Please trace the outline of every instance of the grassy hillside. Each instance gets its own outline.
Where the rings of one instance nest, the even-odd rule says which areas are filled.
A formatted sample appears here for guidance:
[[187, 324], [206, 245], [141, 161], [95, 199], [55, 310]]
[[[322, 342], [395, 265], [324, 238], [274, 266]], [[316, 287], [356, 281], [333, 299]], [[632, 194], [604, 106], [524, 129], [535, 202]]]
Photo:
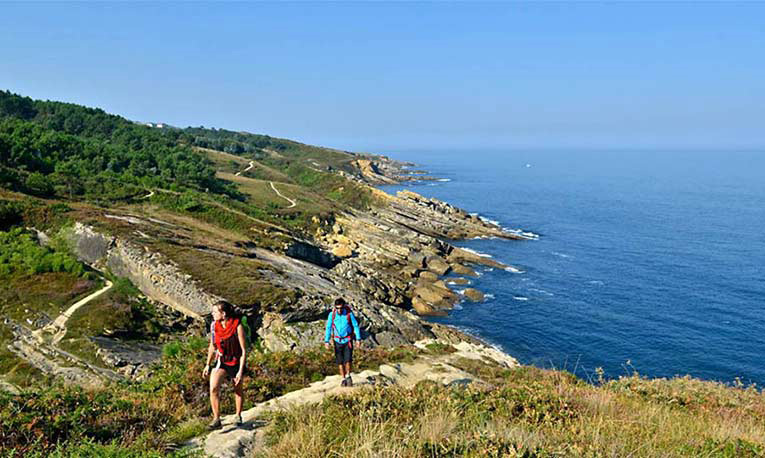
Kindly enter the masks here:
[[329, 398], [322, 403], [275, 414], [268, 440], [271, 446], [268, 456], [277, 457], [371, 456], [420, 457], [462, 456], [523, 457], [601, 456], [618, 457], [760, 457], [765, 455], [765, 396], [755, 389], [734, 388], [715, 383], [684, 378], [650, 380], [632, 376], [594, 386], [586, 383], [565, 372], [541, 370], [529, 367], [510, 370], [476, 366], [475, 362], [465, 360], [463, 368], [471, 372], [479, 372], [489, 384], [458, 388], [449, 388], [425, 382], [411, 389], [397, 387], [371, 389], [360, 395]]

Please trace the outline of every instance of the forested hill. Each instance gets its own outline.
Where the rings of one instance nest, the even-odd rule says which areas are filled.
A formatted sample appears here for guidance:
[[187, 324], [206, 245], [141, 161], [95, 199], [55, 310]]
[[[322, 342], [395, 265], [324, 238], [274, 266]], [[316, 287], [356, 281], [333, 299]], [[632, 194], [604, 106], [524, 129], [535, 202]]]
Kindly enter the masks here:
[[202, 148], [230, 153], [261, 162], [284, 173], [298, 184], [328, 191], [337, 179], [317, 172], [339, 170], [352, 171], [353, 154], [260, 135], [199, 127], [182, 129], [150, 127], [101, 110], [68, 103], [36, 100], [0, 90], [0, 187], [42, 197], [106, 201], [124, 199], [144, 194], [153, 187], [178, 191], [193, 190], [219, 194], [240, 200], [244, 198], [231, 183], [216, 177], [216, 167]]

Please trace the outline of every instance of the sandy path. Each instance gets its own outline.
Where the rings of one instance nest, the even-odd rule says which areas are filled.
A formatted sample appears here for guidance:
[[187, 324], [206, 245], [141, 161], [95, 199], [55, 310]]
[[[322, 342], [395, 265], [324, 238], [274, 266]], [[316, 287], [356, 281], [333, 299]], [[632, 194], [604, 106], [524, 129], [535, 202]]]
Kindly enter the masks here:
[[236, 173], [235, 176], [241, 176], [241, 174], [250, 170], [255, 166], [254, 161], [250, 161], [248, 167], [243, 170]]
[[110, 280], [105, 280], [107, 284], [103, 288], [89, 295], [71, 306], [54, 320], [52, 325], [45, 326], [56, 330], [52, 340], [52, 344], [55, 345], [61, 341], [67, 332], [66, 323], [68, 320], [78, 309], [87, 304], [112, 288], [113, 284]]
[[270, 185], [272, 189], [276, 192], [276, 194], [290, 202], [290, 204], [287, 208], [292, 208], [296, 206], [296, 201], [285, 196], [279, 192], [272, 181], [269, 181]]

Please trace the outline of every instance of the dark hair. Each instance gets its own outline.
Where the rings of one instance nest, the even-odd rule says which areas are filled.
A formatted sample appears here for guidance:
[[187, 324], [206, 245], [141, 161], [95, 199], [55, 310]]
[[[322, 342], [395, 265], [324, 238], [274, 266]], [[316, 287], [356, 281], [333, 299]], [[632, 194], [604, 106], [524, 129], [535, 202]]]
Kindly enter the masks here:
[[229, 302], [224, 300], [220, 300], [214, 304], [215, 307], [219, 307], [221, 311], [225, 314], [226, 318], [238, 318], [239, 315], [234, 306]]
[[346, 305], [346, 302], [344, 298], [340, 297], [334, 301], [334, 305]]

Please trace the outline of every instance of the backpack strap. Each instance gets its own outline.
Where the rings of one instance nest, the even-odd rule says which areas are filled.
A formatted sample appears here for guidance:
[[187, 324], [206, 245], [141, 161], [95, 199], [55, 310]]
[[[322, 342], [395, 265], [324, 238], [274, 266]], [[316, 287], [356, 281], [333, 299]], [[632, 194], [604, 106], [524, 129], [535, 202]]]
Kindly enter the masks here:
[[348, 328], [350, 331], [351, 340], [355, 340], [355, 334], [354, 329], [352, 323], [351, 314], [351, 310], [349, 306], [346, 306], [345, 308], [348, 325]]
[[354, 333], [350, 316], [350, 310], [347, 306], [343, 308], [347, 312], [346, 315], [350, 332], [347, 336], [339, 336], [335, 324], [336, 312], [334, 308], [332, 309], [331, 324], [333, 342], [336, 336], [341, 340], [348, 340], [352, 346], [353, 337]]

